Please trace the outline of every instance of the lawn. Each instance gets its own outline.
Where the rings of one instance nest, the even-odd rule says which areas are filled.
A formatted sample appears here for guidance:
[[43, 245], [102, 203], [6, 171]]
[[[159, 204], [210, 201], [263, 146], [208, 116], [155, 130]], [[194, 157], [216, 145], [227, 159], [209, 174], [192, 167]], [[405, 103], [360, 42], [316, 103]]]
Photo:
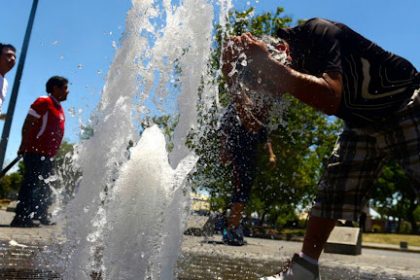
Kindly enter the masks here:
[[0, 199], [0, 209], [5, 208], [8, 206], [11, 201], [8, 199]]
[[415, 246], [419, 246], [420, 248], [420, 235], [416, 235], [396, 234], [374, 233], [363, 233], [362, 238], [363, 242], [379, 243], [399, 245], [401, 241], [405, 241], [408, 242], [408, 245]]
[[[399, 234], [385, 233], [362, 233], [362, 242], [376, 243], [385, 244], [389, 244], [400, 245], [400, 241], [407, 241], [409, 246], [420, 246], [420, 235]], [[303, 237], [305, 230], [303, 229], [284, 229], [280, 232], [283, 234], [287, 234], [295, 236]]]

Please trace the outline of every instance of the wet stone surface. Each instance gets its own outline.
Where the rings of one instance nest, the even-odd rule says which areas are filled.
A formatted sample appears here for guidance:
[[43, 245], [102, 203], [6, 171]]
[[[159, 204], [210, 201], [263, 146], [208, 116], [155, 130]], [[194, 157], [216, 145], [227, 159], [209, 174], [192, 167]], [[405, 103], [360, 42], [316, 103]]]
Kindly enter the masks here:
[[[275, 274], [292, 254], [299, 251], [301, 246], [301, 242], [290, 242], [251, 238], [247, 238], [248, 244], [240, 247], [221, 245], [221, 236], [215, 236], [205, 243], [202, 237], [184, 236], [182, 247], [182, 254], [178, 259], [177, 275], [176, 279], [185, 280], [197, 280], [201, 279], [212, 280], [253, 280], [259, 277]], [[65, 242], [60, 225], [42, 228], [24, 229], [6, 227], [8, 220], [0, 228], [0, 280], [27, 279], [62, 279], [65, 262], [65, 254], [62, 250], [62, 246]], [[420, 280], [420, 253], [398, 252], [364, 248], [360, 256], [349, 256], [334, 254], [323, 254], [320, 261], [321, 276], [323, 280]]]
[[[253, 260], [221, 258], [217, 256], [199, 255], [187, 255], [179, 262], [181, 270], [178, 273], [177, 279], [182, 280], [207, 279], [222, 280], [255, 280], [262, 276], [271, 275], [280, 268], [278, 261], [269, 261]], [[362, 271], [361, 269], [354, 268], [320, 266], [321, 275], [323, 280], [411, 280], [419, 279], [419, 278], [377, 271], [373, 272]]]
[[[217, 245], [210, 251], [206, 252], [186, 252], [179, 258], [176, 279], [183, 280], [207, 279], [224, 280], [236, 279], [247, 280], [254, 280], [263, 275], [268, 275], [279, 269], [281, 261], [265, 258], [256, 258], [250, 253], [246, 258], [235, 253], [228, 257], [223, 251], [231, 248], [224, 245]], [[4, 280], [21, 279], [62, 279], [59, 269], [55, 269], [48, 264], [40, 262], [40, 256], [49, 252], [48, 247], [42, 246], [12, 247], [2, 242], [0, 249], [0, 279]], [[420, 279], [416, 276], [398, 275], [398, 273], [388, 273], [383, 269], [374, 269], [370, 271], [366, 268], [330, 266], [326, 264], [321, 266], [321, 274], [324, 280], [366, 280], [370, 279], [381, 280], [409, 280]], [[246, 246], [237, 249], [246, 249]]]

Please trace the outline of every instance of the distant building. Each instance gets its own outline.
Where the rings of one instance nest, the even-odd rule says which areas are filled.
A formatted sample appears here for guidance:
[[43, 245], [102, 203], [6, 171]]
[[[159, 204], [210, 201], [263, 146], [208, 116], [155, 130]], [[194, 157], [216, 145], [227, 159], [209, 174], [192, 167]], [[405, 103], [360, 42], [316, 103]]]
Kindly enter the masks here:
[[210, 211], [210, 207], [209, 196], [203, 194], [191, 192], [191, 212], [200, 215], [208, 215]]

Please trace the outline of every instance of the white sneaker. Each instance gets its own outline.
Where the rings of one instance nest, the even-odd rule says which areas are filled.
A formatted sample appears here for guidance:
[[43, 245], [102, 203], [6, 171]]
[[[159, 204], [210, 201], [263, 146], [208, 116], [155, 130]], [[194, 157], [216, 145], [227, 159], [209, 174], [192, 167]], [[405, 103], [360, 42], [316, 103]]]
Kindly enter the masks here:
[[299, 255], [295, 254], [289, 267], [286, 272], [281, 272], [278, 274], [272, 276], [264, 277], [260, 278], [260, 280], [321, 280], [319, 273], [318, 265], [312, 264], [303, 259]]

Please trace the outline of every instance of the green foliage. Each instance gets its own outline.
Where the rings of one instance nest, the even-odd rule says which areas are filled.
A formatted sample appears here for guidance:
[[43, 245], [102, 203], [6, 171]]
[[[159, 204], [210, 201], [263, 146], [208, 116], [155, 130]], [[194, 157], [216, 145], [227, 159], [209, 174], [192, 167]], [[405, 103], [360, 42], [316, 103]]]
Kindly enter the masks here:
[[333, 146], [336, 139], [336, 135], [342, 126], [338, 120], [331, 120], [313, 110], [290, 97], [290, 104], [285, 119], [286, 125], [280, 127], [271, 136], [273, 148], [277, 156], [277, 165], [275, 169], [271, 170], [267, 168], [268, 156], [261, 149], [258, 167], [258, 174], [253, 189], [253, 200], [257, 198], [262, 201], [259, 208], [252, 207], [249, 211], [256, 211], [263, 215], [268, 214], [274, 222], [280, 218], [288, 216], [290, 221], [295, 217], [289, 214], [294, 213], [298, 206], [304, 207], [311, 203], [316, 193], [316, 186]]
[[[380, 177], [373, 187], [372, 197], [374, 198], [371, 203], [378, 213], [385, 217], [397, 217], [399, 221], [398, 227], [398, 231], [403, 233], [409, 230], [413, 233], [418, 233], [419, 229], [417, 223], [420, 219], [420, 206], [411, 181], [400, 166], [394, 162], [390, 162], [386, 164]], [[404, 226], [404, 220], [409, 222], [411, 225], [410, 227]]]
[[25, 168], [23, 160], [21, 160], [17, 163], [18, 167], [18, 168], [16, 172], [6, 174], [3, 178], [0, 179], [0, 198], [13, 199], [17, 199], [18, 194], [25, 170]]
[[175, 128], [178, 123], [178, 117], [179, 116], [175, 117], [168, 115], [161, 115], [163, 116], [146, 117], [144, 121], [141, 123], [142, 131], [147, 128], [153, 125], [154, 124], [158, 126], [162, 131], [166, 138], [167, 142], [167, 148], [166, 146], [168, 152], [172, 151], [174, 146], [173, 141], [173, 136]]
[[22, 179], [22, 175], [18, 173], [20, 172], [15, 172], [8, 175], [6, 175], [2, 178], [0, 180], [0, 198], [13, 199], [17, 199], [19, 189]]

